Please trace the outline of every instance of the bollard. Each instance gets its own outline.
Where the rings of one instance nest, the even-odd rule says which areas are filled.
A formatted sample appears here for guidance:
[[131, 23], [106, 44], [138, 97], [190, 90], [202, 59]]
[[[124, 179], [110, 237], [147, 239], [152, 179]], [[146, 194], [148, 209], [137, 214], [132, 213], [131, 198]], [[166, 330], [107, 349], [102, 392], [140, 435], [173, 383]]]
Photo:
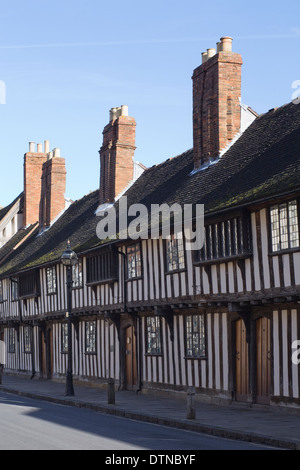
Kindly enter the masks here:
[[187, 419], [195, 419], [196, 417], [195, 398], [195, 388], [193, 387], [188, 387], [187, 392]]
[[108, 395], [108, 404], [115, 404], [115, 386], [114, 379], [110, 378], [108, 380], [108, 389], [107, 387]]

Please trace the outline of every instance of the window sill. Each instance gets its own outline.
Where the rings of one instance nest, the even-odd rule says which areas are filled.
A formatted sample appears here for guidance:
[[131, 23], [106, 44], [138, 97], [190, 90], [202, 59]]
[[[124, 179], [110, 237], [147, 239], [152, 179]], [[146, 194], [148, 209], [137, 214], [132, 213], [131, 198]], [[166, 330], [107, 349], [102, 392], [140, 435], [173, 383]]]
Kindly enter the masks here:
[[163, 357], [163, 353], [145, 353], [144, 356], [147, 357]]
[[184, 356], [184, 359], [187, 360], [206, 360], [209, 358], [206, 356], [197, 356], [199, 357], [191, 356]]
[[143, 276], [135, 276], [137, 277], [132, 277], [125, 280], [125, 282], [135, 281], [138, 280], [142, 280], [143, 278]]
[[166, 275], [170, 275], [178, 273], [182, 273], [187, 272], [187, 269], [185, 268], [181, 268], [183, 269], [175, 269], [171, 271], [168, 271], [164, 274]]
[[193, 264], [197, 266], [204, 265], [222, 264], [222, 263], [247, 259], [248, 258], [250, 258], [254, 255], [251, 253], [246, 253], [248, 254], [237, 255], [220, 258], [213, 259], [200, 261], [193, 261]]
[[300, 247], [294, 247], [296, 248], [291, 248], [279, 250], [278, 251], [270, 252], [269, 251], [268, 256], [272, 257], [273, 256], [277, 256], [277, 255], [293, 253], [300, 252]]
[[107, 284], [111, 283], [118, 282], [118, 278], [113, 278], [109, 279], [106, 279], [97, 281], [89, 282], [86, 283], [86, 286], [90, 286], [91, 287], [96, 286], [102, 284]]

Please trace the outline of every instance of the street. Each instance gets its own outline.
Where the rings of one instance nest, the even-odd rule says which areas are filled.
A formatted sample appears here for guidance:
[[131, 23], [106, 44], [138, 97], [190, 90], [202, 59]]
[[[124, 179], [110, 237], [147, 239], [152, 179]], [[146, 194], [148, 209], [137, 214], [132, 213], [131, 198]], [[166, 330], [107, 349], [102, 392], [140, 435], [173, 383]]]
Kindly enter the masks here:
[[21, 397], [8, 393], [0, 392], [0, 450], [108, 450], [112, 451], [169, 450], [248, 450], [271, 449], [265, 446], [219, 438], [163, 426], [102, 414], [86, 409], [67, 406]]

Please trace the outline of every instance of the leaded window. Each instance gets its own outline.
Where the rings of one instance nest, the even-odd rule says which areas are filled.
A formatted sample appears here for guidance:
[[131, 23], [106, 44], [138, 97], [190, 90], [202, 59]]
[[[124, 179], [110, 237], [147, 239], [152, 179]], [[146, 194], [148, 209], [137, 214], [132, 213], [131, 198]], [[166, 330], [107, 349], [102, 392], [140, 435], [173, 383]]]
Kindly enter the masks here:
[[18, 279], [16, 278], [12, 278], [11, 281], [11, 288], [12, 300], [14, 301], [18, 300], [19, 296], [19, 292]]
[[48, 267], [46, 272], [47, 274], [47, 293], [50, 294], [56, 293], [57, 282], [56, 277], [56, 270], [55, 266], [51, 266], [53, 267]]
[[146, 346], [147, 354], [158, 355], [162, 353], [161, 332], [161, 319], [157, 316], [152, 317], [147, 317], [146, 330], [146, 342], [147, 342]]
[[85, 324], [85, 352], [88, 353], [96, 353], [96, 321], [86, 321]]
[[270, 208], [271, 237], [272, 252], [299, 247], [299, 234], [298, 211], [298, 205], [296, 199], [288, 202], [277, 205]]
[[127, 268], [128, 279], [139, 277], [142, 275], [141, 248], [140, 243], [136, 243], [136, 244], [128, 246], [127, 247]]
[[183, 238], [181, 234], [176, 235], [172, 234], [169, 239], [166, 240], [167, 246], [167, 271], [170, 272], [184, 269], [185, 267], [184, 246], [184, 242]]
[[185, 329], [186, 351], [186, 357], [196, 358], [205, 357], [206, 355], [206, 350], [205, 327], [205, 322], [204, 315], [189, 315], [185, 317]]
[[15, 329], [13, 328], [9, 328], [9, 331], [8, 336], [9, 334], [8, 341], [8, 352], [11, 353], [15, 353]]
[[27, 353], [31, 353], [32, 343], [32, 330], [30, 326], [24, 326], [23, 334], [24, 338], [24, 352]]
[[0, 302], [3, 302], [3, 282], [4, 281], [0, 280]]
[[72, 266], [72, 273], [73, 287], [77, 288], [78, 287], [82, 287], [83, 283], [83, 276], [82, 263], [82, 259], [79, 259], [77, 263], [76, 264]]
[[66, 323], [62, 323], [61, 328], [61, 352], [63, 353], [67, 353], [68, 351], [68, 324]]

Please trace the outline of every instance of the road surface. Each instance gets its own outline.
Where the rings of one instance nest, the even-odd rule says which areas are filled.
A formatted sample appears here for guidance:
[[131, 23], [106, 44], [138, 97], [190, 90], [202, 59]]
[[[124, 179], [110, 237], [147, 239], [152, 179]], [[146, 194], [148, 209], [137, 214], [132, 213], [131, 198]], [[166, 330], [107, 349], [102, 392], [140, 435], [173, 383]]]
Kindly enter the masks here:
[[234, 441], [172, 428], [99, 413], [95, 411], [52, 403], [0, 392], [0, 450], [104, 450], [108, 451], [169, 450], [175, 451], [186, 450], [243, 450], [268, 449], [268, 447], [239, 441]]

